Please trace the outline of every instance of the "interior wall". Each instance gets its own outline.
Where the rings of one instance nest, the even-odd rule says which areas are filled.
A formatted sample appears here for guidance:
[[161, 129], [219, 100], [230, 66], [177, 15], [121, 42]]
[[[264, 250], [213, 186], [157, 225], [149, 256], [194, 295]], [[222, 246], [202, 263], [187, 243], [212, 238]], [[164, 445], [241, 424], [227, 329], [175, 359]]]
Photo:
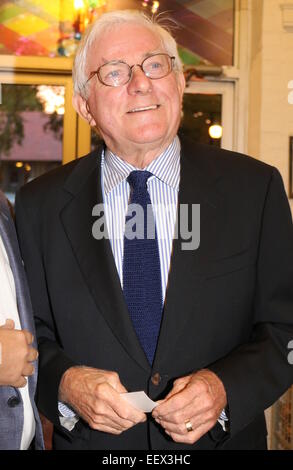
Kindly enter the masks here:
[[262, 48], [263, 20], [263, 0], [253, 0], [251, 4], [250, 26], [251, 30], [250, 70], [249, 79], [250, 96], [248, 112], [249, 125], [248, 128], [248, 143], [247, 148], [248, 154], [260, 158], [261, 154], [261, 127], [262, 95], [261, 91], [262, 83]]
[[[278, 168], [282, 176], [287, 193], [289, 189], [289, 136], [293, 134], [293, 105], [289, 103], [288, 97], [289, 93], [289, 82], [293, 80], [293, 0], [252, 0], [251, 31], [251, 72], [250, 77], [248, 143], [248, 153]], [[290, 200], [291, 209], [293, 210], [293, 200]]]

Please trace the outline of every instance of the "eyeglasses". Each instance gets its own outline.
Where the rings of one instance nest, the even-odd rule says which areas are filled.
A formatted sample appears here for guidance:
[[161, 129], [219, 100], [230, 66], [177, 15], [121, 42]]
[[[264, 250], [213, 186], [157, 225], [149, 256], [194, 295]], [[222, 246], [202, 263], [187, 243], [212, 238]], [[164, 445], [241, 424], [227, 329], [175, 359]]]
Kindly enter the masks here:
[[111, 61], [102, 65], [95, 71], [91, 72], [86, 84], [96, 74], [101, 83], [107, 86], [116, 87], [127, 84], [131, 79], [133, 71], [133, 67], [138, 66], [140, 67], [147, 77], [153, 80], [163, 78], [169, 74], [173, 70], [175, 56], [174, 58], [165, 53], [160, 53], [151, 55], [144, 59], [141, 64], [135, 64], [131, 66], [122, 61]]

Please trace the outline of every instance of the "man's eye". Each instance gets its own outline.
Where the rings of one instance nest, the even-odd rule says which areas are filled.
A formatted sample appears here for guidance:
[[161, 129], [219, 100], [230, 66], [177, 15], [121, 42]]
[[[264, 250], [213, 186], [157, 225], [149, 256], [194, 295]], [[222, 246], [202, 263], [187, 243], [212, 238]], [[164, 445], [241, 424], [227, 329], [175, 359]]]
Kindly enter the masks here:
[[158, 62], [154, 62], [150, 64], [150, 67], [153, 69], [158, 69], [162, 67], [162, 63]]
[[117, 78], [121, 75], [121, 71], [119, 70], [113, 70], [107, 74], [106, 77], [107, 78], [111, 79], [114, 78], [116, 79]]

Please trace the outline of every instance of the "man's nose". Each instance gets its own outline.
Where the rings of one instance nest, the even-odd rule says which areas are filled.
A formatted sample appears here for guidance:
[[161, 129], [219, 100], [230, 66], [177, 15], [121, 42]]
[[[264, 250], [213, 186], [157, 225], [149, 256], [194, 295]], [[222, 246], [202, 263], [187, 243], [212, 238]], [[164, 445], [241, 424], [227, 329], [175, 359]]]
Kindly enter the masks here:
[[151, 92], [152, 88], [152, 80], [146, 76], [140, 65], [134, 65], [132, 69], [132, 75], [130, 80], [128, 84], [128, 92], [131, 94], [146, 94]]

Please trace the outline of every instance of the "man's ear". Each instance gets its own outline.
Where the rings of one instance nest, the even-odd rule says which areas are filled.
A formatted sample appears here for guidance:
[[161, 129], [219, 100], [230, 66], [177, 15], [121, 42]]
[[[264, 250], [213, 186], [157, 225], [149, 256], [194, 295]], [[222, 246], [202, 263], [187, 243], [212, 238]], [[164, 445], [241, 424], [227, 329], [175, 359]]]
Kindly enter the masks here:
[[75, 110], [81, 117], [87, 121], [90, 126], [95, 127], [96, 125], [95, 119], [93, 117], [90, 111], [89, 106], [87, 102], [81, 95], [77, 94], [73, 95], [72, 103]]
[[178, 85], [181, 96], [183, 96], [183, 95], [185, 88], [186, 84], [185, 77], [183, 73], [184, 72], [179, 72], [177, 77]]

